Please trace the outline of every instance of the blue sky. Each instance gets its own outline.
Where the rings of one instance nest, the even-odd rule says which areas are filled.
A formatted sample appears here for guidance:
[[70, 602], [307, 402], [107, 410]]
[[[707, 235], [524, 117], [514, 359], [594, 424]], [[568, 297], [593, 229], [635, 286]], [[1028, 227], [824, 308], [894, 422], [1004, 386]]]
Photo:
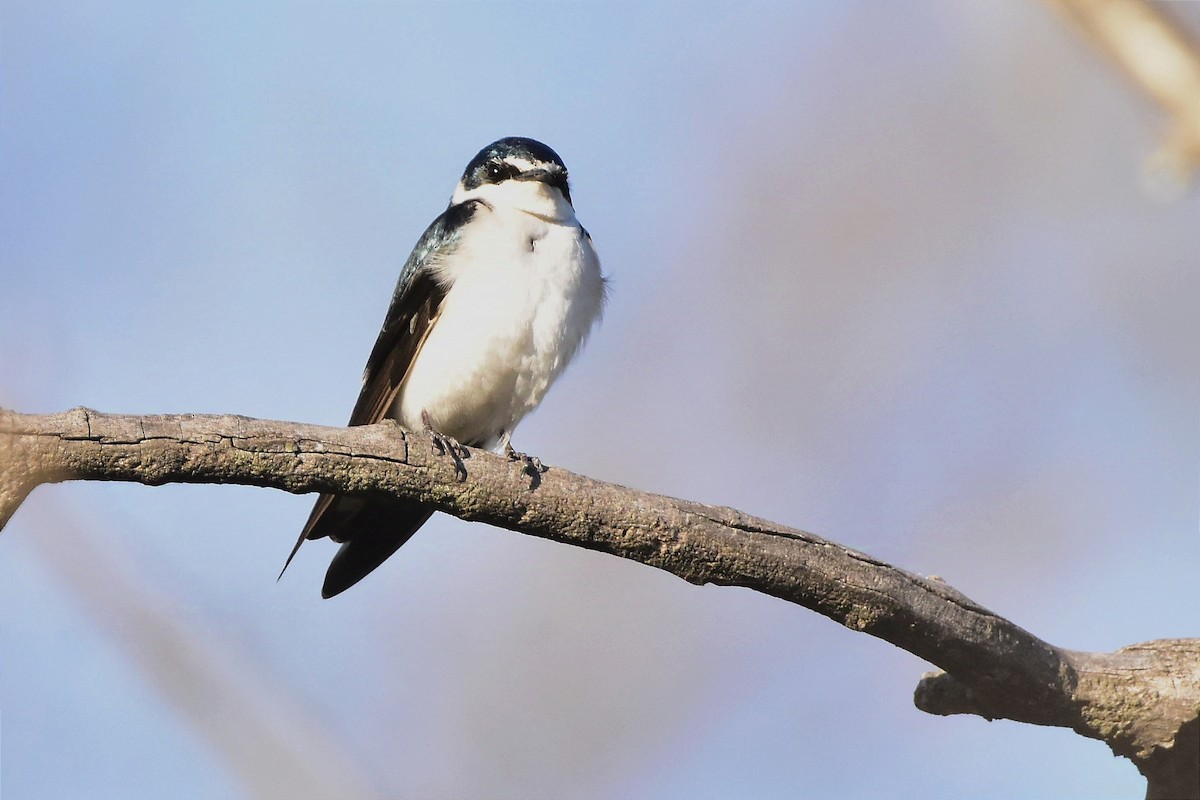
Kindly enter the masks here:
[[[603, 326], [514, 442], [550, 464], [629, 485], [737, 508], [820, 534], [949, 583], [1053, 643], [1102, 651], [1155, 638], [1196, 635], [1200, 429], [1197, 197], [1162, 203], [1143, 192], [1140, 169], [1164, 128], [1157, 112], [1041, 4], [784, 4], [16, 3], [0, 5], [0, 404], [26, 411], [208, 412], [342, 424], [401, 263], [475, 151], [503, 134], [546, 140], [569, 164], [578, 215], [594, 236], [612, 286]], [[5, 797], [295, 796], [295, 785], [390, 797], [1130, 797], [1143, 791], [1133, 766], [1067, 731], [918, 713], [910, 694], [927, 663], [798, 608], [742, 590], [691, 586], [641, 565], [440, 517], [354, 592], [324, 603], [318, 589], [332, 546], [308, 544], [281, 583], [274, 580], [312, 499], [246, 488], [77, 484], [39, 488], [0, 537], [0, 785]]]

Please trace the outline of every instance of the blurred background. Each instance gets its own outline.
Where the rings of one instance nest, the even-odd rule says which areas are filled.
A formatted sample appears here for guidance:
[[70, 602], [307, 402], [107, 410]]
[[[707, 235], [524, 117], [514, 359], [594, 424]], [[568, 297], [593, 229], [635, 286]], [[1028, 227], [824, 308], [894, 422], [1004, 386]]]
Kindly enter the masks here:
[[[1037, 2], [728, 4], [86, 3], [4, 0], [0, 19], [0, 404], [24, 411], [209, 412], [344, 425], [401, 264], [476, 150], [501, 135], [531, 135], [555, 147], [572, 171], [574, 201], [611, 277], [610, 305], [588, 347], [514, 441], [549, 464], [631, 486], [737, 508], [822, 535], [951, 585], [1055, 644], [1100, 652], [1155, 638], [1196, 636], [1200, 589], [1200, 198], [1143, 166], [1168, 134], [1167, 118], [1051, 7]], [[314, 499], [252, 488], [91, 484], [40, 487], [0, 537], [0, 785], [4, 798], [251, 797], [528, 798], [1132, 798], [1145, 792], [1134, 766], [1067, 730], [918, 713], [910, 697], [926, 662], [797, 607], [740, 589], [695, 586], [639, 564], [439, 516], [377, 573], [335, 601], [318, 598], [333, 544], [308, 543], [281, 582], [274, 581]], [[1176, 3], [1170, 11], [1200, 27], [1198, 7]]]

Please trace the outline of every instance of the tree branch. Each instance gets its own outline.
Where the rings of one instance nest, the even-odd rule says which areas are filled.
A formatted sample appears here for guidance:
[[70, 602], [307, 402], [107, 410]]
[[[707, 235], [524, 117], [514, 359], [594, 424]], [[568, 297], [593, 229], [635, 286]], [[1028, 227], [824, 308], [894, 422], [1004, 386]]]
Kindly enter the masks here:
[[1200, 796], [1200, 749], [1195, 742], [1200, 718], [1200, 640], [1175, 640], [1133, 645], [1110, 655], [1059, 650], [938, 580], [923, 578], [831, 541], [726, 508], [666, 497], [597, 481], [556, 468], [534, 478], [503, 457], [472, 449], [465, 482], [456, 479], [452, 459], [437, 456], [428, 435], [405, 431], [391, 423], [345, 428], [205, 415], [129, 416], [102, 414], [82, 408], [54, 415], [27, 415], [0, 410], [0, 528], [36, 485], [73, 480], [114, 480], [156, 485], [170, 482], [247, 484], [290, 491], [384, 495], [427, 503], [455, 516], [623, 557], [662, 569], [693, 583], [742, 586], [807, 607], [847, 627], [876, 636], [940, 667], [946, 672], [923, 677], [915, 697], [918, 708], [934, 714], [965, 713], [1068, 728], [1108, 743], [1115, 753], [1131, 758], [1148, 779], [1150, 797]]
[[1169, 137], [1153, 161], [1154, 166], [1170, 171], [1181, 186], [1186, 186], [1193, 172], [1200, 166], [1200, 50], [1183, 27], [1172, 20], [1164, 10], [1164, 4], [1137, 0], [1048, 0], [1077, 26], [1082, 32], [1108, 54], [1116, 66], [1170, 115], [1171, 129]]

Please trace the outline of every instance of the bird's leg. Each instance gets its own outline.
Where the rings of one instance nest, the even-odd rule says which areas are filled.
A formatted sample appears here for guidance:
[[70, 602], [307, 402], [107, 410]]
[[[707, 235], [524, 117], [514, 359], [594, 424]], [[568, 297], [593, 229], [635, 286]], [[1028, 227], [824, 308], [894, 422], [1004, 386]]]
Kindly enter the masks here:
[[536, 477], [548, 470], [537, 457], [515, 451], [511, 445], [511, 432], [506, 432], [502, 435], [499, 443], [502, 447], [505, 455], [510, 462], [524, 462], [523, 471], [532, 476]]
[[450, 455], [454, 461], [456, 478], [460, 481], [465, 481], [467, 473], [463, 459], [469, 456], [469, 451], [455, 439], [434, 429], [427, 411], [422, 410], [421, 419], [426, 433], [430, 435], [433, 441], [434, 453], [440, 455]]

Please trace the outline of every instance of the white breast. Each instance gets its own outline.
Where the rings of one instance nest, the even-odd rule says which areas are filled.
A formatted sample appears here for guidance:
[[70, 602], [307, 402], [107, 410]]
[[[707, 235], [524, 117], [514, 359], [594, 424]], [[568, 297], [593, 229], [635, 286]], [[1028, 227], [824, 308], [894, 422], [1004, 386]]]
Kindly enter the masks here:
[[570, 208], [564, 217], [556, 221], [498, 204], [480, 208], [470, 222], [459, 247], [440, 268], [450, 286], [440, 313], [402, 386], [392, 414], [406, 429], [422, 429], [422, 412], [428, 413], [434, 428], [461, 441], [491, 447], [541, 402], [549, 387], [574, 356], [601, 312], [604, 291], [598, 258]]

